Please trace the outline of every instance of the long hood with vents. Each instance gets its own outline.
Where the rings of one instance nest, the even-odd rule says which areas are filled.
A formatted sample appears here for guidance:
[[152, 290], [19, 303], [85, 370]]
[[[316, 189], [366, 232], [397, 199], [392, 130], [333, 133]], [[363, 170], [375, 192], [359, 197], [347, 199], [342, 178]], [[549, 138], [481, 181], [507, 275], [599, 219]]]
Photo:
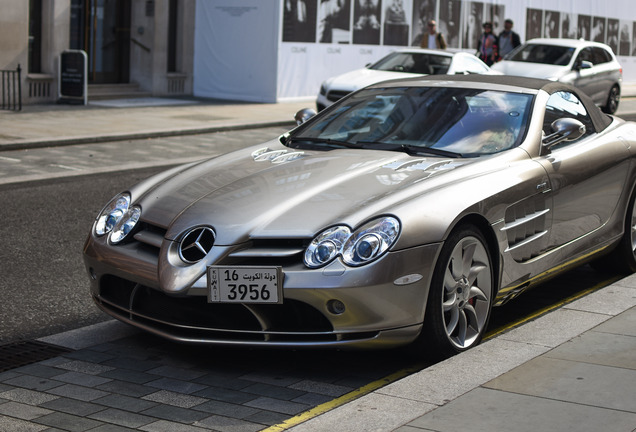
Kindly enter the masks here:
[[[435, 158], [416, 158], [397, 152], [363, 150], [295, 151], [272, 141], [265, 147], [246, 149], [198, 164], [163, 181], [146, 192], [142, 198], [132, 196], [142, 207], [142, 220], [166, 228], [168, 239], [175, 239], [190, 227], [199, 225], [213, 227], [217, 234], [216, 245], [229, 245], [256, 238], [312, 237], [317, 232], [332, 224], [347, 223], [354, 225], [382, 212], [390, 212], [390, 207], [410, 198], [409, 188], [428, 178], [442, 175], [470, 162], [470, 160]], [[417, 194], [425, 192], [420, 185]]]

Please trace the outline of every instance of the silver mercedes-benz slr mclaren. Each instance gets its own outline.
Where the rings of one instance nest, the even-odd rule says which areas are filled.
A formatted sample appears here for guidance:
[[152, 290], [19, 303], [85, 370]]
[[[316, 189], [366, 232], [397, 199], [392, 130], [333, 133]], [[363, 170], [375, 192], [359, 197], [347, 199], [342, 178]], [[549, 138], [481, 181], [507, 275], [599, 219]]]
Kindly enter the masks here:
[[636, 270], [635, 243], [636, 125], [602, 113], [587, 96], [567, 84], [506, 76], [432, 76], [383, 82], [357, 91], [315, 116], [300, 111], [298, 127], [271, 142], [168, 170], [120, 193], [97, 216], [83, 251], [95, 304], [115, 318], [171, 340], [190, 343], [290, 347], [389, 347], [415, 343], [425, 351], [448, 355], [471, 348], [481, 341], [493, 306], [498, 306], [549, 277], [592, 259], [600, 267], [610, 264], [629, 272]]

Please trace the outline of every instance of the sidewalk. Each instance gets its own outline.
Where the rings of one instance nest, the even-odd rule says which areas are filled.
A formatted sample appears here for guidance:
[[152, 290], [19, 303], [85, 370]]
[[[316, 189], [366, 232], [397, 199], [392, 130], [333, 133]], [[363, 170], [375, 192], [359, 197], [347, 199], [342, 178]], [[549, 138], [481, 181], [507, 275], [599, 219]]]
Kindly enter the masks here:
[[[273, 431], [439, 431], [562, 431], [636, 431], [636, 274], [508, 332], [501, 334], [473, 349], [319, 415], [309, 411], [267, 430]], [[313, 101], [273, 104], [253, 104], [189, 101], [177, 105], [174, 101], [164, 101], [172, 105], [115, 107], [92, 105], [85, 107], [56, 105], [25, 108], [23, 112], [0, 112], [0, 151], [76, 143], [207, 132], [237, 128], [293, 124], [293, 115], [298, 109], [314, 106]], [[0, 375], [0, 431], [9, 426], [29, 424], [34, 426], [23, 430], [39, 430], [38, 418], [61, 419], [64, 410], [49, 399], [38, 399], [48, 394], [41, 383], [54, 380], [16, 372]], [[105, 343], [96, 337], [104, 332], [99, 327], [43, 338], [44, 342], [80, 350]], [[184, 430], [242, 430], [230, 427], [216, 429], [196, 419], [182, 425]], [[110, 421], [91, 413], [74, 416], [94, 428], [98, 419], [113, 426]], [[636, 96], [636, 86], [625, 86], [623, 97]], [[56, 366], [55, 360], [40, 368], [50, 373]], [[163, 430], [158, 427], [140, 426], [137, 430]], [[117, 389], [113, 388], [104, 398], [117, 396]], [[82, 384], [73, 386], [74, 391], [87, 388]], [[131, 408], [122, 405], [118, 415]], [[18, 424], [13, 421], [14, 417], [22, 418]], [[190, 408], [191, 413], [202, 413]]]

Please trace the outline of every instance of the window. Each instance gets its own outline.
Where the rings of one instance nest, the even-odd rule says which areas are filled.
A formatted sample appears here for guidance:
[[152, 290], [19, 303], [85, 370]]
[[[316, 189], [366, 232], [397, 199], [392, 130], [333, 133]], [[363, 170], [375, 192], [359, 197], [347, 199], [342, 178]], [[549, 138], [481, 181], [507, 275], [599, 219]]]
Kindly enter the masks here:
[[28, 73], [40, 73], [42, 70], [41, 54], [42, 36], [42, 0], [30, 0], [29, 5], [29, 28], [28, 51]]
[[167, 72], [178, 72], [177, 61], [177, 32], [178, 4], [177, 0], [169, 0], [169, 12], [168, 33], [167, 68]]
[[[544, 120], [543, 130], [546, 135], [552, 134], [551, 124], [556, 120], [562, 118], [572, 118], [580, 121], [586, 126], [586, 132], [581, 139], [595, 133], [593, 124], [582, 102], [573, 94], [569, 92], [562, 91], [552, 94], [549, 99], [546, 108]], [[566, 141], [554, 147], [557, 148], [569, 144], [576, 141]]]
[[594, 65], [599, 64], [606, 63], [612, 61], [612, 58], [610, 53], [606, 50], [602, 48], [598, 47], [594, 47], [590, 49], [592, 49], [593, 61]]

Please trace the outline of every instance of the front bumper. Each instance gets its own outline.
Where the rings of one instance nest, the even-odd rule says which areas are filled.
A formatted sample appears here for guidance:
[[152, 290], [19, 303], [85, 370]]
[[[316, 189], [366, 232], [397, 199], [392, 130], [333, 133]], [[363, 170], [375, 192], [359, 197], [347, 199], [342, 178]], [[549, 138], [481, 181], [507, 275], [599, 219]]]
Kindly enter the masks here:
[[[112, 247], [90, 238], [85, 245], [84, 256], [86, 267], [91, 277], [91, 291], [93, 299], [102, 310], [117, 319], [173, 341], [200, 344], [297, 347], [343, 346], [355, 348], [390, 347], [408, 344], [416, 338], [421, 330], [432, 271], [440, 245], [435, 244], [389, 253], [371, 264], [356, 268], [347, 267], [337, 261], [322, 269], [311, 270], [298, 263], [283, 264], [283, 304], [229, 304], [207, 303], [206, 275], [202, 274], [192, 285], [179, 292], [161, 289], [158, 268], [152, 269], [152, 260], [133, 254], [124, 256], [128, 249], [120, 248], [115, 255]], [[328, 304], [335, 300], [345, 305], [343, 313], [334, 313]]]

